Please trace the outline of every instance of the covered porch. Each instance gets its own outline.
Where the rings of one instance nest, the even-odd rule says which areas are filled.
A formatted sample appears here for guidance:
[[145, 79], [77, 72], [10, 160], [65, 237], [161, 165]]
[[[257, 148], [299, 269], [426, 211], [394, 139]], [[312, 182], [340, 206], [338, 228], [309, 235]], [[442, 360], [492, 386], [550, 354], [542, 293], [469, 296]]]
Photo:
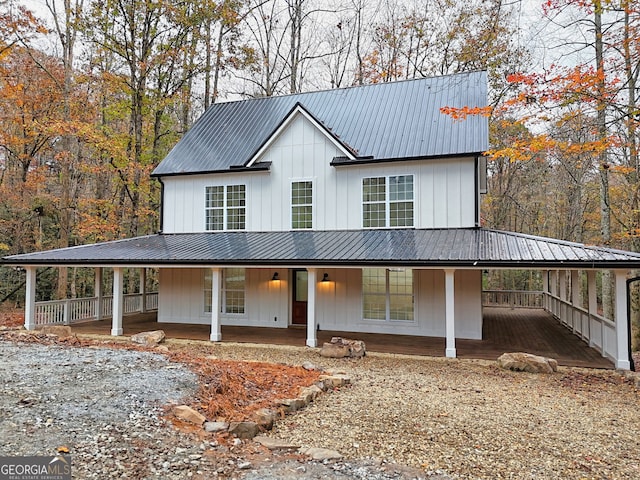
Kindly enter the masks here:
[[[591, 368], [614, 368], [614, 363], [576, 336], [570, 329], [560, 323], [550, 313], [538, 308], [485, 307], [483, 315], [483, 340], [457, 339], [456, 344], [458, 358], [494, 360], [507, 351], [524, 351], [557, 359], [560, 365]], [[443, 356], [446, 339], [437, 337], [318, 331], [317, 336], [319, 345], [330, 340], [333, 335], [364, 340], [369, 352], [432, 356], [436, 357]], [[228, 342], [304, 346], [306, 339], [305, 328], [277, 328], [221, 326], [223, 342]], [[154, 312], [125, 316], [123, 324], [123, 335], [129, 336], [142, 331], [162, 329], [169, 338], [209, 341], [210, 327], [206, 325], [168, 323], [158, 323]], [[111, 321], [107, 319], [75, 324], [72, 329], [79, 334], [111, 335]]]
[[[557, 358], [562, 364], [595, 365], [594, 360], [623, 369], [631, 369], [629, 339], [628, 271], [640, 267], [640, 254], [506, 232], [477, 229], [438, 230], [247, 232], [157, 235], [3, 258], [4, 263], [24, 266], [26, 274], [25, 328], [32, 329], [43, 323], [51, 323], [51, 314], [41, 308], [55, 309], [54, 323], [74, 324], [93, 318], [114, 337], [132, 332], [132, 314], [158, 308], [161, 322], [152, 313], [153, 325], [138, 325], [137, 331], [162, 328], [177, 338], [177, 332], [192, 332], [214, 341], [260, 338], [259, 343], [285, 341], [315, 347], [334, 334], [365, 339], [371, 351], [389, 351], [398, 345], [399, 352], [493, 359], [505, 351], [523, 350]], [[420, 292], [422, 310], [407, 322], [387, 322], [383, 328], [371, 329], [372, 321], [362, 315], [362, 271], [374, 268], [388, 273], [410, 270], [421, 276], [408, 295], [416, 303]], [[35, 303], [38, 266], [86, 266], [95, 270], [94, 298]], [[543, 272], [542, 292], [482, 292], [482, 273], [488, 269], [500, 270], [521, 269]], [[223, 318], [224, 306], [225, 270], [233, 268], [249, 271], [253, 281], [242, 285], [243, 306], [246, 285], [252, 285], [254, 296], [242, 311], [242, 323]], [[291, 328], [292, 281], [286, 276], [297, 270], [306, 271], [306, 329]], [[603, 317], [597, 304], [596, 273], [607, 270], [612, 273], [614, 306], [608, 318]], [[157, 281], [166, 294], [146, 291], [144, 277], [148, 268], [181, 273], [169, 282]], [[124, 294], [125, 271], [139, 270], [139, 292]], [[578, 344], [590, 353], [582, 359], [562, 352]], [[109, 269], [112, 276], [111, 289], [102, 284], [103, 269]], [[463, 334], [465, 319], [475, 322], [472, 336]], [[340, 310], [334, 309], [338, 295], [351, 302]], [[502, 315], [492, 316], [490, 307], [507, 304]], [[161, 316], [169, 309], [175, 310], [174, 317]], [[326, 313], [333, 308], [332, 322], [327, 322]], [[194, 272], [208, 273], [207, 282]], [[195, 311], [200, 321], [193, 322]], [[370, 323], [356, 323], [363, 318]], [[171, 327], [173, 321], [183, 322]]]

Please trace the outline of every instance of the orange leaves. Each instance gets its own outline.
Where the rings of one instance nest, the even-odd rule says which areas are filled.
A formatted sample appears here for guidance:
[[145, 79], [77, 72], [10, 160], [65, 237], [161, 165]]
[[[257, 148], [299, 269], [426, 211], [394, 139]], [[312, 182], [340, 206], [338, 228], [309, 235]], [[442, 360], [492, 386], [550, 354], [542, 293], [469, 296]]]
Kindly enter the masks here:
[[475, 116], [477, 115], [486, 117], [490, 117], [493, 111], [493, 107], [489, 106], [479, 107], [472, 107], [466, 106], [459, 108], [446, 106], [440, 108], [440, 112], [451, 117], [454, 120], [458, 121], [465, 120], [469, 116]]

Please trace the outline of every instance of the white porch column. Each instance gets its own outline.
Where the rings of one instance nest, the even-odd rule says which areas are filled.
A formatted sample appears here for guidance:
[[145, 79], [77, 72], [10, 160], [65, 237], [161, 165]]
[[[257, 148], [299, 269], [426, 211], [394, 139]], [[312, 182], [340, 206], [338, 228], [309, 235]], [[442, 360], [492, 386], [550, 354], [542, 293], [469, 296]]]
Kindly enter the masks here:
[[628, 324], [627, 286], [626, 282], [627, 272], [622, 270], [615, 270], [615, 319], [617, 343], [616, 368], [626, 370], [630, 370]]
[[141, 313], [146, 312], [146, 269], [147, 268], [143, 267], [139, 269], [139, 280], [140, 284], [139, 288], [139, 292], [141, 296]]
[[25, 307], [25, 329], [30, 330], [34, 330], [36, 326], [35, 319], [35, 304], [36, 282], [36, 267], [28, 266], [26, 269], [26, 284]]
[[212, 278], [211, 277], [212, 285], [211, 312], [211, 324], [210, 341], [217, 342], [222, 340], [220, 316], [220, 302], [221, 280], [221, 268], [211, 268]]
[[542, 271], [543, 289], [543, 307], [547, 310], [549, 310], [549, 298], [548, 294], [550, 293], [549, 288], [549, 272], [547, 271]]
[[572, 326], [573, 331], [575, 334], [577, 322], [581, 321], [580, 313], [576, 308], [582, 308], [581, 280], [580, 276], [580, 272], [577, 270], [571, 270], [571, 302], [574, 308], [571, 310]]
[[316, 307], [317, 272], [316, 268], [307, 268], [308, 274], [307, 323], [307, 334], [306, 345], [310, 347], [317, 347], [317, 336], [316, 331], [317, 325], [315, 313]]
[[445, 353], [446, 357], [456, 358], [455, 335], [455, 316], [454, 279], [455, 269], [445, 269], [445, 311], [446, 333], [446, 348]]
[[[591, 326], [591, 315], [597, 315], [598, 312], [597, 307], [597, 291], [596, 276], [596, 272], [590, 269], [587, 273], [588, 304], [589, 320], [588, 334], [589, 342], [589, 346], [592, 347], [594, 346], [594, 342], [592, 337]], [[604, 348], [603, 350], [603, 357], [604, 355]]]
[[567, 299], [567, 291], [566, 278], [567, 280], [566, 271], [564, 270], [560, 270], [559, 273], [559, 296], [561, 300], [566, 301]]
[[567, 278], [565, 269], [558, 272], [559, 278], [559, 297], [561, 301], [559, 307], [557, 314], [560, 319], [560, 323], [567, 325], [567, 306], [565, 303], [567, 300]]
[[550, 294], [553, 296], [557, 296], [557, 281], [558, 271], [554, 270], [549, 272], [550, 276]]
[[113, 293], [112, 316], [112, 325], [111, 336], [121, 336], [123, 333], [123, 309], [124, 305], [123, 282], [123, 267], [113, 267]]
[[94, 313], [97, 321], [102, 319], [103, 292], [102, 287], [102, 268], [97, 266], [94, 270], [94, 297], [96, 298], [95, 311]]

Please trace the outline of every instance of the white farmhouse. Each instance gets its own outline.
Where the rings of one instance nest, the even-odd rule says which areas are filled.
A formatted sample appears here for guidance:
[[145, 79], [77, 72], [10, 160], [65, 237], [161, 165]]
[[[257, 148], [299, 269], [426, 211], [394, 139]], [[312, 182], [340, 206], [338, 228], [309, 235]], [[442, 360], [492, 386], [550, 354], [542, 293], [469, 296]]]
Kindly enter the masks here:
[[[488, 119], [477, 115], [458, 122], [441, 112], [442, 107], [486, 106], [486, 73], [480, 72], [217, 104], [211, 106], [152, 173], [162, 184], [161, 230], [158, 234], [113, 242], [5, 257], [2, 262], [27, 267], [26, 327], [31, 328], [42, 322], [35, 303], [36, 266], [96, 266], [96, 302], [88, 311], [98, 319], [102, 314], [101, 269], [114, 268], [113, 297], [107, 314], [113, 317], [112, 335], [121, 335], [124, 306], [123, 268], [158, 268], [157, 322], [211, 324], [210, 340], [220, 342], [222, 325], [282, 328], [306, 324], [306, 345], [316, 347], [318, 330], [446, 337], [445, 356], [456, 357], [456, 339], [481, 339], [483, 330], [482, 270], [511, 268], [544, 270], [544, 306], [620, 368], [630, 368], [626, 272], [640, 266], [640, 255], [509, 232], [491, 231], [480, 226], [480, 197], [486, 188], [486, 164], [482, 155], [488, 148]], [[601, 319], [595, 310], [595, 272], [600, 269], [616, 270], [616, 319]], [[578, 271], [588, 271], [590, 308], [585, 310], [567, 285], [578, 284]]]

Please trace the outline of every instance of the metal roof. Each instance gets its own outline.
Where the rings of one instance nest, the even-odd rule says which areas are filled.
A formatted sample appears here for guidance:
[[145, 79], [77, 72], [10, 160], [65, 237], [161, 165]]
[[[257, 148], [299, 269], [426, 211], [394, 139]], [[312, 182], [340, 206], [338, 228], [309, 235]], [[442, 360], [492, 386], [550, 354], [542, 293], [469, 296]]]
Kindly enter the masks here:
[[640, 254], [509, 232], [471, 228], [467, 229], [428, 229], [318, 231], [189, 233], [175, 234], [159, 234], [96, 244], [4, 257], [1, 263], [19, 265], [148, 265], [161, 266], [166, 265], [325, 266], [379, 266], [506, 268], [640, 268]]
[[232, 166], [245, 166], [269, 139], [296, 105], [300, 105], [340, 141], [360, 158], [369, 157], [373, 160], [435, 157], [442, 156], [478, 154], [488, 150], [488, 119], [482, 116], [469, 116], [465, 121], [456, 121], [439, 111], [443, 107], [482, 107], [487, 105], [487, 83], [486, 72], [474, 72], [446, 76], [377, 84], [339, 89], [215, 104], [211, 105], [152, 173], [157, 176], [229, 171]]

